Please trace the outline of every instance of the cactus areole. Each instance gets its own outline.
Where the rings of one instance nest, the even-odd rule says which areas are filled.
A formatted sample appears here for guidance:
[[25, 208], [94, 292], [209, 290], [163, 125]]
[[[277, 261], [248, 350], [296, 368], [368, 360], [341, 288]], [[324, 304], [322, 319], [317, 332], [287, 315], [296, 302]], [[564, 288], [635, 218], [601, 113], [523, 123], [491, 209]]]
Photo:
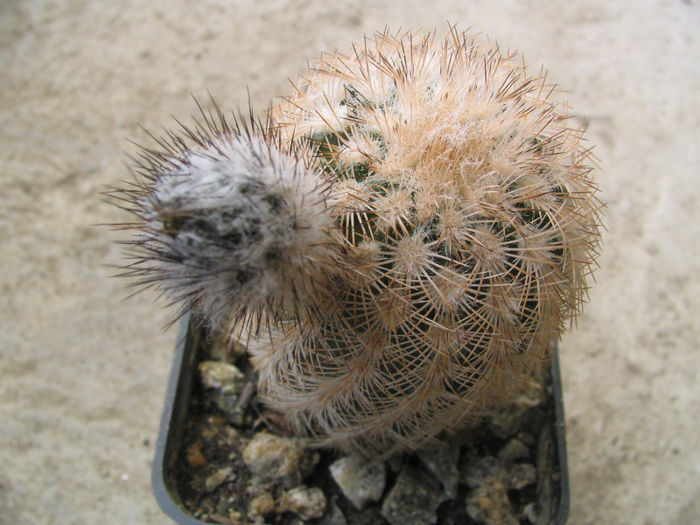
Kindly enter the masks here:
[[159, 149], [144, 149], [135, 169], [136, 183], [115, 193], [135, 216], [132, 261], [126, 272], [145, 286], [154, 286], [185, 311], [196, 310], [214, 329], [227, 331], [246, 345], [259, 375], [259, 393], [270, 407], [282, 413], [295, 432], [318, 443], [376, 457], [417, 448], [495, 410], [531, 375], [546, 364], [551, 344], [580, 309], [599, 244], [599, 203], [591, 172], [589, 152], [543, 73], [531, 77], [519, 56], [484, 47], [453, 28], [442, 41], [424, 33], [379, 34], [354, 45], [348, 54], [328, 54], [296, 83], [293, 93], [270, 111], [265, 122], [224, 117], [220, 111], [202, 112], [203, 119], [158, 141]]

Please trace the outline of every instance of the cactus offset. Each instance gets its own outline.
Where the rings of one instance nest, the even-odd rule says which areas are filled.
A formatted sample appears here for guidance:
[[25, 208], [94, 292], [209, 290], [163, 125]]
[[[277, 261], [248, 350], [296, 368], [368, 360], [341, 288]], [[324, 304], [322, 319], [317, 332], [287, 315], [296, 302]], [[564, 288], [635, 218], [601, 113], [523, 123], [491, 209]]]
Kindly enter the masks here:
[[230, 123], [221, 112], [207, 115], [202, 111], [203, 121], [193, 129], [183, 128], [181, 133], [171, 132], [168, 138], [157, 140], [163, 150], [144, 149], [135, 170], [136, 182], [124, 189], [111, 192], [117, 202], [138, 218], [137, 222], [123, 225], [139, 231], [131, 242], [133, 263], [125, 267], [124, 276], [135, 277], [143, 287], [155, 287], [173, 304], [180, 304], [182, 314], [195, 309], [215, 329], [222, 330], [232, 321], [258, 322], [271, 316], [294, 315], [297, 308], [317, 308], [328, 296], [327, 276], [337, 270], [336, 251], [333, 247], [334, 219], [327, 204], [329, 185], [309, 154], [292, 144], [284, 146], [269, 126], [254, 120]]
[[165, 152], [147, 154], [147, 181], [130, 198], [146, 232], [134, 270], [191, 308], [196, 308], [246, 341], [260, 380], [260, 391], [266, 402], [282, 412], [297, 432], [321, 443], [375, 456], [419, 447], [443, 433], [497, 408], [547, 358], [551, 343], [579, 311], [599, 241], [599, 205], [580, 131], [570, 128], [565, 109], [551, 98], [555, 90], [540, 76], [529, 76], [517, 57], [484, 48], [453, 29], [441, 43], [424, 34], [378, 35], [353, 48], [351, 55], [330, 54], [297, 83], [295, 93], [271, 111], [269, 123], [235, 129], [210, 117], [189, 146], [176, 134]]

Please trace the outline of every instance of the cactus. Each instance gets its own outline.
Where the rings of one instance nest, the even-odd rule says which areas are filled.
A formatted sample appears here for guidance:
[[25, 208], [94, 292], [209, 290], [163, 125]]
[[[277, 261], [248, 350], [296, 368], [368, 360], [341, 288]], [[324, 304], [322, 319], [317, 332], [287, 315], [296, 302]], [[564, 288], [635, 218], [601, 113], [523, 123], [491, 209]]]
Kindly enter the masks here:
[[503, 55], [452, 29], [441, 42], [431, 34], [379, 34], [353, 47], [350, 55], [328, 54], [297, 83], [293, 94], [271, 110], [267, 122], [230, 122], [219, 113], [206, 115], [196, 128], [171, 133], [160, 150], [145, 150], [137, 169], [138, 182], [119, 194], [136, 217], [135, 261], [126, 272], [162, 290], [171, 300], [203, 314], [216, 327], [245, 342], [259, 377], [259, 391], [267, 404], [281, 412], [296, 432], [318, 443], [375, 457], [417, 448], [495, 410], [546, 362], [552, 343], [581, 309], [599, 243], [599, 204], [580, 130], [572, 129], [564, 106], [554, 100], [555, 91], [542, 73], [531, 77], [517, 55]]

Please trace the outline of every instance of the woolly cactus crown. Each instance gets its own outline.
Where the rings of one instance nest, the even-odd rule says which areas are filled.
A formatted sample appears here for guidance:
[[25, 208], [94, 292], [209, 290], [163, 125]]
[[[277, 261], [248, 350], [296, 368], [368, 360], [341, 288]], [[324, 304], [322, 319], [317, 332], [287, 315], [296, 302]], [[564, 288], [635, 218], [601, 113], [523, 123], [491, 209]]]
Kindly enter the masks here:
[[498, 49], [486, 49], [453, 29], [441, 43], [430, 34], [379, 35], [354, 46], [350, 55], [330, 54], [297, 83], [295, 93], [271, 111], [268, 124], [235, 129], [212, 117], [188, 139], [174, 135], [164, 153], [147, 153], [146, 182], [130, 197], [145, 235], [136, 241], [141, 255], [133, 269], [189, 308], [199, 308], [220, 327], [235, 319], [233, 331], [245, 339], [260, 377], [260, 391], [270, 405], [282, 411], [297, 432], [327, 444], [374, 456], [415, 448], [469, 419], [489, 412], [526, 376], [545, 360], [551, 343], [580, 308], [599, 240], [599, 205], [580, 131], [570, 128], [564, 107], [553, 100], [554, 88], [541, 76], [530, 76], [516, 55], [503, 56]]

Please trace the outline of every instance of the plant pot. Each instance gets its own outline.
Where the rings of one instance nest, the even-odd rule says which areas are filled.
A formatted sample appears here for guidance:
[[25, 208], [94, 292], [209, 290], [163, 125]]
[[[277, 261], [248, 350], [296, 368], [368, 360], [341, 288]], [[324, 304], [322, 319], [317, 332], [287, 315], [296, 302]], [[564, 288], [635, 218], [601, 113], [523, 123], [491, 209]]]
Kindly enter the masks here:
[[[170, 375], [156, 448], [152, 474], [152, 486], [155, 497], [163, 512], [180, 525], [192, 525], [214, 523], [218, 521], [201, 521], [193, 516], [188, 510], [178, 487], [178, 461], [183, 455], [185, 430], [195, 394], [198, 388], [198, 363], [204, 358], [209, 345], [206, 335], [188, 315], [181, 322], [176, 344], [174, 361]], [[556, 346], [552, 352], [550, 385], [548, 389], [547, 412], [549, 416], [545, 422], [536, 450], [533, 463], [537, 466], [536, 501], [540, 510], [536, 525], [563, 524], [567, 522], [569, 503], [569, 490], [563, 404], [558, 355]]]

